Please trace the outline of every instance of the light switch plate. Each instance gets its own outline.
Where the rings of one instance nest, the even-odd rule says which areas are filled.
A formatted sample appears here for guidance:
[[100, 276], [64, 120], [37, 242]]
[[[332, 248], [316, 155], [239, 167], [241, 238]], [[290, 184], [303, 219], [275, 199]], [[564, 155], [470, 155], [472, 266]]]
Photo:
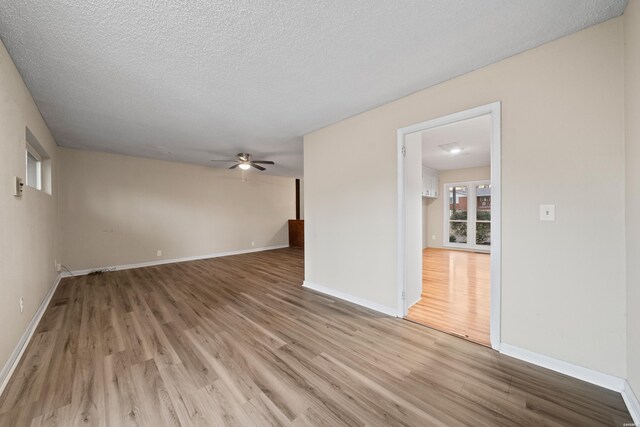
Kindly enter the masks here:
[[540, 220], [543, 221], [555, 221], [555, 205], [553, 204], [543, 204], [545, 205], [540, 205]]

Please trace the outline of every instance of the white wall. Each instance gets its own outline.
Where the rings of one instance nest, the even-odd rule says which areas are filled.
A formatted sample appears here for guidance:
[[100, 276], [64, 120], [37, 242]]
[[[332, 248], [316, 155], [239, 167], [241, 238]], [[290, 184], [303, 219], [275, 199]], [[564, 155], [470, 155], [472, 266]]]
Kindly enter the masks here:
[[405, 136], [405, 147], [406, 151], [405, 164], [405, 192], [406, 214], [405, 225], [406, 229], [405, 238], [406, 269], [405, 274], [405, 296], [407, 308], [420, 300], [422, 291], [422, 190], [422, 139], [420, 131]]
[[[241, 181], [241, 170], [216, 169], [193, 165], [86, 151], [60, 148], [60, 208], [63, 261], [68, 268], [75, 270], [145, 262], [288, 244], [287, 220], [295, 217], [295, 180], [252, 172], [247, 173], [248, 181]], [[156, 250], [162, 250], [162, 257], [156, 257]]]
[[[3, 44], [0, 42], [0, 275], [0, 322], [2, 329], [0, 336], [0, 368], [4, 366], [43, 299], [57, 277], [54, 263], [59, 256], [57, 229], [57, 204], [56, 145], [31, 96]], [[26, 186], [22, 198], [14, 198], [12, 185], [14, 175], [25, 179], [26, 126], [27, 126], [50, 157], [52, 181], [49, 194]], [[19, 297], [24, 297], [24, 313], [19, 312]]]
[[626, 125], [625, 129], [626, 153], [626, 238], [627, 279], [628, 369], [628, 380], [636, 394], [640, 399], [640, 225], [638, 221], [640, 217], [640, 0], [630, 0], [624, 15], [625, 53], [625, 103]]
[[439, 172], [439, 187], [440, 197], [436, 198], [424, 198], [423, 205], [426, 207], [423, 222], [427, 224], [424, 236], [426, 247], [443, 248], [444, 236], [444, 211], [443, 202], [447, 199], [448, 195], [442, 191], [444, 183], [449, 183], [482, 180], [491, 180], [491, 168], [487, 166], [484, 167], [460, 169], [443, 171]]
[[[429, 207], [436, 199], [429, 197], [423, 197], [422, 200], [422, 248], [425, 249], [429, 246], [429, 241], [431, 238], [429, 231], [429, 221], [430, 217], [428, 213], [429, 211]], [[442, 198], [442, 195], [438, 196]]]
[[[396, 132], [399, 128], [496, 101], [502, 101], [502, 166], [503, 182], [502, 339], [509, 344], [620, 377], [626, 376], [626, 351], [624, 211], [616, 208], [624, 205], [624, 115], [622, 19], [617, 18], [422, 91], [304, 136], [306, 203], [306, 281], [390, 307], [396, 307], [397, 231]], [[556, 203], [557, 222], [539, 222], [539, 204]], [[354, 167], [354, 158], [367, 167]]]

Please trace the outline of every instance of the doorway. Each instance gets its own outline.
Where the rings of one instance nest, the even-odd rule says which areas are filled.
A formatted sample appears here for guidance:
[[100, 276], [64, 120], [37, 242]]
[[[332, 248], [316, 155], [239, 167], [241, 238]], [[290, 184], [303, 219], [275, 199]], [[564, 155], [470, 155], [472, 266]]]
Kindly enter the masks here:
[[501, 173], [500, 169], [501, 123], [501, 104], [497, 102], [406, 127], [398, 130], [398, 266], [398, 316], [498, 349], [500, 341], [500, 272], [501, 252], [500, 225]]

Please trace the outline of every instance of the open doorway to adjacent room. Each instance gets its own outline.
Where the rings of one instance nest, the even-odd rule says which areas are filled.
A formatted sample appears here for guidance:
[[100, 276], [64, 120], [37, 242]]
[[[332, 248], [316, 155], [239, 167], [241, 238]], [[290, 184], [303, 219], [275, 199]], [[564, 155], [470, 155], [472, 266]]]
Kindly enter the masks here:
[[403, 173], [398, 187], [402, 198], [399, 203], [400, 217], [404, 219], [399, 235], [402, 241], [399, 262], [404, 273], [399, 282], [399, 299], [400, 315], [407, 319], [486, 346], [496, 347], [499, 342], [500, 287], [499, 266], [500, 242], [499, 213], [500, 185], [500, 105], [496, 103], [416, 125], [399, 130], [398, 140], [402, 154], [398, 169]]

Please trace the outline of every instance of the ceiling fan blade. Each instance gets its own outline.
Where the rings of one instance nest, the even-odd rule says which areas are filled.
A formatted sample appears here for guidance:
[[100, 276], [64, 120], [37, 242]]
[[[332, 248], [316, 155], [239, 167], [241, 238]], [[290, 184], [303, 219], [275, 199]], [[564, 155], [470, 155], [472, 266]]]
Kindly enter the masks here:
[[233, 169], [237, 168], [240, 164], [238, 163], [234, 165], [229, 168], [229, 169]]
[[250, 165], [255, 168], [261, 171], [263, 171], [267, 169], [263, 167], [255, 164], [255, 162], [251, 162]]
[[256, 160], [258, 161], [253, 161], [253, 163], [259, 164], [263, 164], [274, 165], [276, 164], [272, 161], [266, 161], [262, 160], [264, 161]]

